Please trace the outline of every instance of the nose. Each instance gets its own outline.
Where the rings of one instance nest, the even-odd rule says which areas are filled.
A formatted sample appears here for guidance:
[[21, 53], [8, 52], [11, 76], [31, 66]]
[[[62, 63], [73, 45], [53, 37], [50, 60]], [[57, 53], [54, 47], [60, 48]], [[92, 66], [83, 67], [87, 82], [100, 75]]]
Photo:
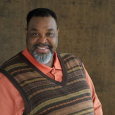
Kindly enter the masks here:
[[38, 42], [43, 44], [47, 42], [47, 40], [45, 36], [40, 36], [38, 40]]

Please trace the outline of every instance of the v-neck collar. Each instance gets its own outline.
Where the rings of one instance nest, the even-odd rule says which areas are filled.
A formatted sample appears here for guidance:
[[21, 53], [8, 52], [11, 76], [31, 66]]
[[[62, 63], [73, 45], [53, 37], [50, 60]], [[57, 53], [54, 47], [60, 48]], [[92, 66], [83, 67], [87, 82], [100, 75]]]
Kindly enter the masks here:
[[[67, 71], [65, 67], [64, 62], [61, 56], [60, 57], [60, 53], [56, 52], [57, 54], [57, 56], [58, 58], [62, 69], [63, 77], [61, 82], [55, 80], [49, 77], [39, 69], [34, 65], [21, 53], [23, 53], [22, 51], [19, 55], [23, 58], [26, 63], [32, 67], [40, 74], [44, 77], [51, 81], [52, 82], [56, 83], [58, 85], [65, 86], [67, 81]], [[37, 61], [37, 63], [38, 63], [38, 62]]]

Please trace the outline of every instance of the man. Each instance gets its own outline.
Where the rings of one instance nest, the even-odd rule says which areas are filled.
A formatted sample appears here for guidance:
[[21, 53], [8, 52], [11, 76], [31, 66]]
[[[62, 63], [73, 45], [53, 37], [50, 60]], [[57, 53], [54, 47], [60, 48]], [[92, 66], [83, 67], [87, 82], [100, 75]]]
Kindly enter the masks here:
[[29, 12], [27, 16], [27, 28], [25, 29], [26, 39], [26, 47], [24, 51], [19, 53], [18, 54], [1, 65], [0, 74], [0, 115], [23, 115], [21, 114], [29, 115], [39, 115], [37, 114], [46, 115], [102, 115], [102, 111], [101, 104], [97, 96], [92, 82], [88, 74], [80, 60], [74, 56], [66, 53], [61, 53], [55, 52], [58, 44], [58, 36], [59, 30], [57, 26], [57, 18], [54, 12], [48, 9], [42, 8], [38, 8]]

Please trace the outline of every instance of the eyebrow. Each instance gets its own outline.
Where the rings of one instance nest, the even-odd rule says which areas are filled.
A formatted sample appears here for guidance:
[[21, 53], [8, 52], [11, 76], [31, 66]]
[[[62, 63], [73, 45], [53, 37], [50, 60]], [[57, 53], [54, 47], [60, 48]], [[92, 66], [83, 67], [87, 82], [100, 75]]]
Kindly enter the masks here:
[[54, 31], [54, 29], [52, 28], [50, 29], [47, 30], [49, 31]]
[[[32, 28], [31, 31], [40, 31], [38, 29], [34, 28]], [[52, 28], [46, 30], [50, 31], [54, 31], [54, 29]]]
[[39, 31], [37, 29], [33, 28], [32, 27], [31, 31]]

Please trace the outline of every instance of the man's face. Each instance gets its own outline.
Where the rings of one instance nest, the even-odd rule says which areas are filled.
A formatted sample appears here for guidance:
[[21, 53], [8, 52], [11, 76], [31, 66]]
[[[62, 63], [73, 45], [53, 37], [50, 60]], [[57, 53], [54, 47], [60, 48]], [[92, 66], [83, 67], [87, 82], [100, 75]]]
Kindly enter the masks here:
[[25, 30], [26, 36], [27, 36], [26, 41], [27, 48], [31, 55], [33, 55], [35, 58], [35, 55], [41, 56], [46, 55], [44, 56], [51, 54], [53, 55], [55, 51], [58, 44], [58, 32], [56, 23], [53, 17], [32, 17], [29, 23], [28, 28], [29, 29]]

